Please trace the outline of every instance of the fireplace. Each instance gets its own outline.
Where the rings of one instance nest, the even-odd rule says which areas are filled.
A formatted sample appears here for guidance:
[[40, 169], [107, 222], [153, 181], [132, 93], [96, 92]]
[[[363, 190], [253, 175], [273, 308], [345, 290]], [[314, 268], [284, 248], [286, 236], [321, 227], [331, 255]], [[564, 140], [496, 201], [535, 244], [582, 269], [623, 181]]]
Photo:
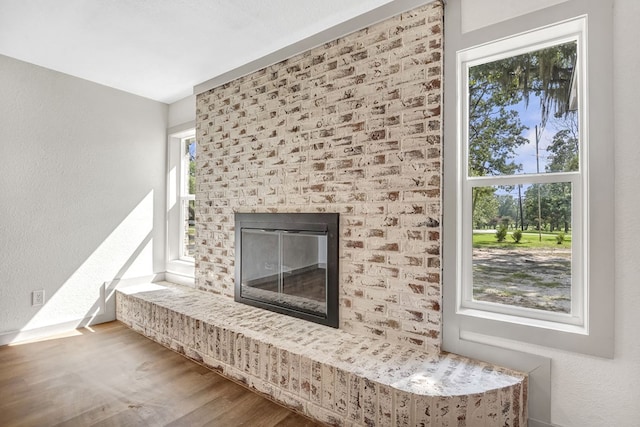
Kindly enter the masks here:
[[335, 213], [235, 213], [235, 301], [337, 328], [339, 320], [338, 313], [338, 236], [339, 214]]

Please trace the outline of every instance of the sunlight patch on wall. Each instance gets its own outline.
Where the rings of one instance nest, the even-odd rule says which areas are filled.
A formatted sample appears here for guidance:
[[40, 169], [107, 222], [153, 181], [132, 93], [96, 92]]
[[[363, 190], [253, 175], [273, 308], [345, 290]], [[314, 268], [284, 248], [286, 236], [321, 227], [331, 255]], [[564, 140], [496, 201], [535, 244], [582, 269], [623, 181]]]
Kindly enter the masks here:
[[153, 240], [151, 236], [153, 225], [153, 208], [154, 194], [152, 189], [118, 226], [65, 282], [55, 294], [49, 296], [45, 304], [21, 330], [27, 330], [65, 322], [73, 321], [95, 316], [104, 312], [107, 291], [104, 285], [116, 280], [153, 274]]

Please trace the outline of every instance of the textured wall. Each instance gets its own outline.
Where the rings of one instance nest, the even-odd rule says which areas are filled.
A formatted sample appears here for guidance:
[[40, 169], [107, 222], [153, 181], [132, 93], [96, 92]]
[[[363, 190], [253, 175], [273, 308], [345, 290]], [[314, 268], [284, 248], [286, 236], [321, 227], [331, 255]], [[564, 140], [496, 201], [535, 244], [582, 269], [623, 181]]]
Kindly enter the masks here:
[[[0, 178], [0, 345], [21, 338], [28, 332], [69, 322], [76, 323], [106, 309], [102, 320], [114, 319], [116, 310], [107, 304], [111, 296], [102, 289], [103, 283], [151, 275], [164, 271], [165, 153], [167, 106], [163, 104], [0, 55], [0, 157], [3, 162]], [[46, 304], [40, 307], [31, 307], [31, 291], [45, 289]]]
[[340, 212], [340, 327], [357, 334], [371, 335], [429, 350], [440, 350], [440, 285], [441, 103], [442, 4], [436, 2], [390, 19], [204, 93], [197, 96], [197, 133], [198, 143], [196, 211], [197, 234], [196, 287], [232, 297], [234, 278], [234, 212]]

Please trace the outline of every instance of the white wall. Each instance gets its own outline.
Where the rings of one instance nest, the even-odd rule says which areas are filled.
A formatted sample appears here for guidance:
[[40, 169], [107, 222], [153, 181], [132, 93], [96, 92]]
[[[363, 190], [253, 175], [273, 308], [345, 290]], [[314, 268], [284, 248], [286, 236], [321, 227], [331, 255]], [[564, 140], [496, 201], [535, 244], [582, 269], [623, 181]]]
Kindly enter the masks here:
[[196, 109], [196, 95], [191, 95], [169, 105], [168, 120], [168, 127], [171, 128], [189, 123], [193, 123], [193, 127], [195, 127]]
[[533, 1], [511, 0], [462, 0], [461, 21], [461, 28], [462, 32], [467, 32], [532, 12], [557, 4], [567, 1], [568, 0], [539, 0]]
[[[29, 335], [27, 331], [42, 331], [55, 325], [73, 325], [84, 319], [109, 320], [116, 315], [109, 303], [115, 280], [148, 277], [164, 271], [165, 150], [168, 106], [163, 104], [9, 58], [0, 55], [0, 345]], [[31, 291], [45, 289], [46, 303], [43, 307], [31, 307]]]
[[[640, 247], [638, 243], [640, 228], [638, 217], [640, 210], [640, 198], [638, 190], [640, 179], [640, 145], [638, 141], [638, 118], [640, 114], [640, 81], [637, 76], [640, 69], [640, 51], [637, 47], [637, 41], [640, 37], [640, 26], [637, 21], [640, 14], [640, 3], [636, 0], [614, 0], [614, 62], [613, 66], [615, 134], [610, 137], [615, 149], [615, 217], [610, 219], [615, 223], [616, 258], [615, 267], [615, 352], [613, 360], [604, 359], [529, 345], [516, 345], [515, 349], [552, 358], [551, 379], [551, 423], [563, 426], [590, 427], [614, 426], [620, 427], [640, 425], [640, 333], [638, 329], [640, 322]], [[489, 0], [484, 2], [485, 14], [477, 15], [476, 22], [467, 14], [469, 28], [478, 28], [482, 26], [484, 17], [492, 15], [492, 9], [504, 7], [503, 0]], [[531, 3], [526, 0], [512, 0], [508, 3]], [[462, 6], [472, 1], [464, 0]]]

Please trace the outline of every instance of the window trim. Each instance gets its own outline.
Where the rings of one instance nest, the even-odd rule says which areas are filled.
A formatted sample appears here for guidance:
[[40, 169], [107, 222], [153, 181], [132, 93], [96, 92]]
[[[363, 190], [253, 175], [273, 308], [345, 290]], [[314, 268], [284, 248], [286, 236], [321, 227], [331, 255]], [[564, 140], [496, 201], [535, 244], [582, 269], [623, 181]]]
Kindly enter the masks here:
[[[588, 149], [587, 133], [584, 125], [588, 120], [588, 103], [586, 99], [586, 16], [582, 15], [572, 19], [552, 24], [519, 34], [460, 50], [456, 54], [456, 78], [460, 95], [457, 108], [458, 136], [456, 143], [458, 184], [457, 193], [461, 198], [457, 205], [457, 227], [462, 231], [458, 236], [456, 255], [460, 273], [456, 279], [456, 312], [461, 315], [484, 318], [588, 335], [588, 312], [586, 305], [588, 294], [588, 275], [582, 267], [588, 263], [587, 253], [588, 237], [584, 231], [588, 225], [588, 217], [582, 214], [588, 198]], [[579, 112], [579, 172], [533, 173], [491, 176], [472, 176], [469, 172], [469, 147], [468, 143], [469, 117], [469, 94], [468, 85], [470, 68], [479, 65], [562, 44], [576, 41]], [[471, 193], [475, 187], [500, 185], [506, 182], [510, 185], [517, 184], [546, 184], [564, 182], [571, 183], [572, 214], [571, 314], [557, 313], [473, 300], [472, 259], [472, 246], [470, 237], [472, 233]]]
[[165, 251], [166, 263], [165, 279], [171, 282], [193, 287], [195, 283], [195, 259], [182, 256], [182, 250], [184, 234], [181, 230], [184, 223], [184, 214], [181, 208], [182, 185], [184, 184], [180, 173], [183, 169], [182, 142], [185, 138], [195, 137], [195, 120], [168, 129], [167, 148], [166, 179], [167, 184], [166, 203], [166, 247]]
[[[553, 348], [611, 358], [614, 352], [613, 338], [614, 302], [613, 182], [612, 111], [612, 2], [608, 0], [588, 2], [569, 0], [563, 3], [462, 34], [460, 19], [460, 2], [449, 2], [445, 16], [445, 90], [443, 212], [443, 349], [477, 358], [469, 344], [463, 337], [468, 335], [488, 337], [486, 343], [494, 346], [494, 339]], [[590, 240], [586, 244], [584, 270], [589, 282], [586, 308], [588, 315], [588, 331], [579, 333], [502, 321], [494, 318], [469, 316], [457, 311], [458, 293], [456, 287], [461, 265], [457, 253], [461, 240], [460, 220], [457, 215], [462, 196], [458, 190], [459, 186], [457, 142], [461, 136], [457, 117], [462, 95], [457, 77], [457, 52], [468, 48], [515, 36], [577, 17], [587, 15], [585, 68], [584, 72], [589, 80], [598, 84], [583, 83], [589, 102], [589, 114], [592, 119], [585, 126], [583, 133], [589, 140], [588, 152], [583, 150], [581, 162], [586, 162], [589, 172], [583, 183], [586, 197], [582, 214], [586, 220], [585, 236]]]
[[[446, 351], [482, 360], [528, 373], [528, 420], [530, 426], [551, 426], [551, 358], [558, 354], [558, 350], [610, 358], [614, 356], [614, 202], [613, 101], [612, 65], [613, 61], [613, 0], [567, 0], [561, 3], [495, 23], [475, 25], [472, 30], [464, 32], [462, 18], [464, 1], [456, 0], [446, 3], [444, 33], [444, 107], [442, 253], [443, 278], [442, 285], [442, 349]], [[456, 254], [459, 230], [456, 229], [456, 211], [458, 202], [456, 163], [456, 140], [459, 127], [456, 120], [459, 85], [456, 79], [456, 52], [469, 47], [511, 36], [575, 17], [587, 14], [587, 77], [598, 83], [586, 87], [590, 102], [590, 116], [598, 120], [590, 122], [586, 130], [590, 141], [589, 156], [590, 180], [586, 183], [589, 194], [593, 195], [586, 203], [585, 213], [592, 227], [585, 231], [592, 242], [598, 242], [598, 246], [588, 247], [588, 258], [598, 262], [586, 264], [590, 277], [588, 307], [590, 319], [588, 335], [571, 333], [466, 316], [456, 313], [456, 281], [458, 268]], [[492, 0], [487, 7], [501, 7], [497, 0]], [[594, 225], [599, 223], [607, 225], [598, 228]]]

